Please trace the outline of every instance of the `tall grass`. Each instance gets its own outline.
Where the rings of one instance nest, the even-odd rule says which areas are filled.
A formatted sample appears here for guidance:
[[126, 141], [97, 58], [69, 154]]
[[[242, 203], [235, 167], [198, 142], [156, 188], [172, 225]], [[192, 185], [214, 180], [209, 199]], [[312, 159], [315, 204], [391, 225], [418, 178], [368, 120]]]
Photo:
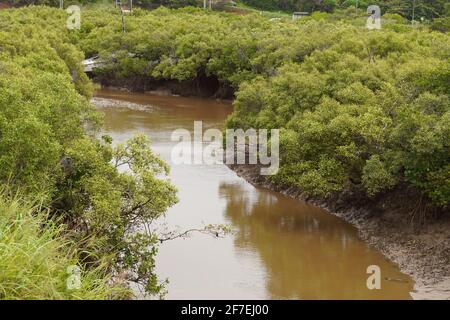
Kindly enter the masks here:
[[124, 296], [125, 292], [121, 287], [111, 284], [111, 280], [101, 268], [94, 270], [85, 271], [81, 270], [80, 279], [80, 285], [78, 289], [67, 285], [70, 267], [78, 264], [75, 252], [69, 242], [62, 234], [62, 229], [50, 220], [46, 213], [34, 206], [18, 198], [8, 199], [0, 193], [0, 299], [110, 299]]

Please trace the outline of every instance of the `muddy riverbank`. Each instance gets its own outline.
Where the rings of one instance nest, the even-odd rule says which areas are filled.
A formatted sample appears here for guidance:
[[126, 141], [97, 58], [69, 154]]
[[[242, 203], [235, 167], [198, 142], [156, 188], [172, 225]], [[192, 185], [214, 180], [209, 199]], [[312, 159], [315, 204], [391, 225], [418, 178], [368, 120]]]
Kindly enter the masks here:
[[251, 184], [282, 193], [292, 198], [308, 202], [326, 209], [333, 214], [356, 226], [360, 237], [381, 252], [388, 258], [399, 265], [401, 271], [411, 276], [416, 282], [412, 295], [414, 299], [450, 299], [450, 220], [448, 212], [436, 212], [426, 217], [420, 217], [423, 208], [420, 197], [411, 190], [404, 189], [397, 190], [373, 200], [360, 199], [355, 195], [344, 193], [339, 196], [325, 200], [305, 196], [301, 190], [275, 185], [259, 174], [258, 166], [240, 165], [233, 165], [229, 167]]

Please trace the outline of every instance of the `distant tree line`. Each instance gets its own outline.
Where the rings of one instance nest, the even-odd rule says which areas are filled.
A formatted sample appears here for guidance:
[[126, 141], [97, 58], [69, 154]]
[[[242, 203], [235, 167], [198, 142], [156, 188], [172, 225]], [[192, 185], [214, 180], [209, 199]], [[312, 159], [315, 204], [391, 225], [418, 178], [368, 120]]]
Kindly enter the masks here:
[[412, 19], [413, 5], [416, 17], [423, 17], [428, 19], [445, 16], [448, 16], [450, 9], [450, 3], [445, 0], [416, 0], [414, 5], [414, 0], [326, 0], [242, 0], [242, 2], [248, 5], [267, 10], [302, 11], [312, 12], [319, 11], [331, 12], [337, 8], [346, 8], [357, 5], [361, 8], [365, 8], [372, 4], [379, 5], [383, 13], [397, 13], [408, 19]]
[[[382, 13], [396, 13], [410, 20], [413, 18], [413, 12], [416, 19], [424, 18], [428, 19], [448, 17], [450, 12], [450, 3], [446, 0], [347, 0], [241, 0], [242, 3], [257, 8], [265, 10], [298, 11], [312, 12], [317, 11], [328, 12], [332, 12], [338, 9], [344, 9], [353, 6], [353, 7], [366, 8], [371, 4], [380, 6]], [[134, 0], [133, 5], [146, 8], [155, 8], [162, 6], [173, 8], [178, 8], [186, 6], [201, 6], [204, 0]], [[7, 3], [14, 5], [48, 5], [55, 6], [59, 5], [59, 0], [6, 0]], [[77, 2], [83, 4], [101, 2], [98, 0], [78, 0], [70, 1], [68, 0], [64, 2]], [[215, 3], [225, 1], [219, 0], [214, 0]]]
[[136, 0], [132, 2], [134, 3], [133, 4], [138, 6], [143, 7], [155, 8], [161, 6], [176, 8], [187, 6], [197, 6], [203, 1], [197, 0]]
[[[204, 2], [201, 0], [134, 0], [133, 5], [142, 7], [151, 8], [155, 8], [161, 6], [176, 8], [180, 7], [189, 6], [197, 6]], [[7, 3], [20, 6], [25, 5], [43, 5], [58, 6], [61, 0], [6, 0]], [[76, 3], [85, 4], [90, 3], [103, 2], [100, 0], [65, 0], [64, 3]], [[115, 2], [115, 0], [110, 0], [111, 4]], [[125, 2], [125, 0], [122, 1]]]

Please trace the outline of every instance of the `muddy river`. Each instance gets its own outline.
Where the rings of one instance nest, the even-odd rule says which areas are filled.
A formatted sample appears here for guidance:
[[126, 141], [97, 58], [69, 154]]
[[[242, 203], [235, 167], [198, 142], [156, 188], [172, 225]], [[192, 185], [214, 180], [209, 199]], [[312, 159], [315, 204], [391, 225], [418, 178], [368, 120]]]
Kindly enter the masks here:
[[[170, 178], [179, 190], [179, 203], [170, 209], [161, 224], [168, 228], [182, 230], [201, 227], [210, 224], [229, 224], [234, 230], [233, 234], [222, 238], [201, 234], [194, 234], [187, 238], [166, 242], [161, 246], [157, 259], [158, 273], [161, 279], [169, 278], [167, 299], [409, 299], [413, 284], [411, 279], [399, 271], [398, 267], [358, 238], [356, 228], [319, 208], [287, 197], [269, 190], [253, 187], [224, 165], [172, 164]], [[105, 131], [117, 142], [126, 140], [138, 132], [147, 134], [152, 139], [152, 147], [167, 162], [171, 163], [171, 151], [177, 142], [171, 141], [172, 131], [181, 128], [193, 131], [195, 121], [203, 121], [203, 129], [215, 128], [222, 129], [225, 118], [232, 110], [232, 104], [206, 99], [174, 97], [100, 90], [93, 101], [105, 116]], [[372, 265], [380, 266], [381, 273], [381, 289], [368, 290], [366, 283], [368, 277], [367, 268]]]

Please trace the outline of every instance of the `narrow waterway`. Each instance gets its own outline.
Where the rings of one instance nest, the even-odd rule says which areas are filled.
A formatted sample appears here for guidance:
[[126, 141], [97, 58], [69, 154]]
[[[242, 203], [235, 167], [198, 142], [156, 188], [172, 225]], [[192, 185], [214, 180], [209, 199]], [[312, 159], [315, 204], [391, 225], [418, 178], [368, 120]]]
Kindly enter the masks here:
[[[167, 299], [409, 299], [413, 284], [412, 280], [378, 252], [359, 239], [354, 227], [321, 209], [268, 190], [253, 187], [224, 165], [172, 165], [170, 179], [178, 187], [180, 202], [169, 210], [163, 222], [168, 228], [182, 230], [201, 227], [208, 224], [230, 224], [235, 233], [222, 239], [195, 233], [187, 239], [178, 239], [164, 243], [160, 248], [157, 260], [158, 273], [161, 279], [169, 278]], [[182, 128], [193, 131], [194, 121], [203, 121], [203, 129], [214, 128], [222, 129], [225, 117], [232, 111], [232, 104], [205, 99], [174, 97], [101, 90], [92, 101], [105, 116], [105, 131], [117, 142], [125, 141], [136, 133], [146, 133], [152, 140], [152, 148], [166, 161], [170, 163], [171, 151], [175, 144], [170, 138], [174, 129]], [[365, 272], [370, 264], [381, 267], [381, 290], [369, 290], [365, 284], [369, 275]]]

